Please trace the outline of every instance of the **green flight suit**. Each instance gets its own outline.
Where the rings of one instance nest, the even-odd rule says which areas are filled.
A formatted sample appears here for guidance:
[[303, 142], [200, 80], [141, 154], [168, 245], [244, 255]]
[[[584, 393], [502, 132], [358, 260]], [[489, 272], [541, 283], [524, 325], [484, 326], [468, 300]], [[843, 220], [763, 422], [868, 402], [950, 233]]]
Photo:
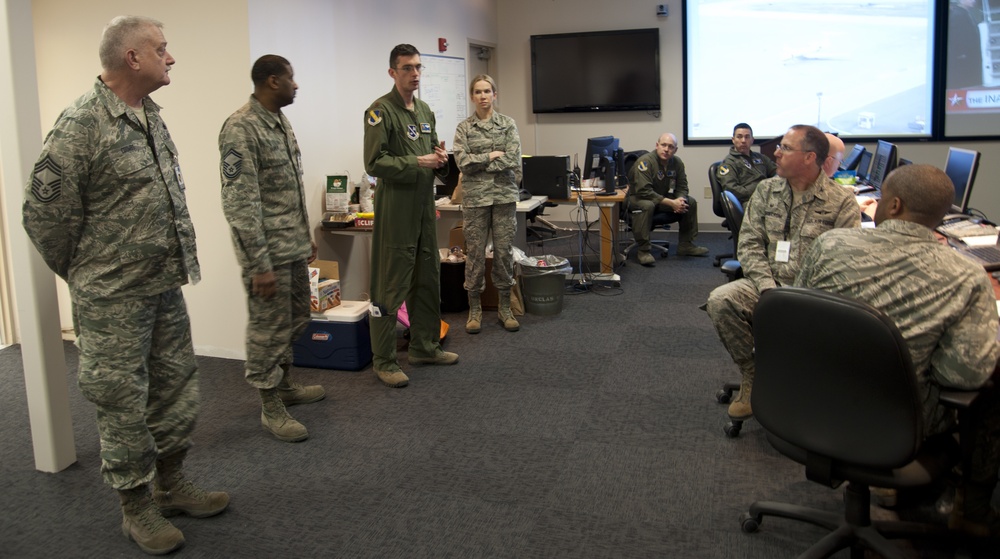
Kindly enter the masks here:
[[[438, 141], [435, 116], [427, 104], [415, 97], [413, 110], [406, 109], [402, 95], [395, 88], [376, 101], [365, 111], [364, 154], [366, 173], [378, 178], [374, 199], [375, 212], [370, 287], [372, 306], [370, 322], [374, 370], [379, 371], [397, 370], [395, 325], [398, 310], [405, 300], [410, 320], [409, 352], [411, 357], [434, 357], [440, 349], [440, 311], [439, 258], [436, 231], [436, 210], [434, 202], [434, 169], [419, 168], [416, 157], [433, 153]], [[446, 176], [448, 168], [437, 170], [440, 176]]]

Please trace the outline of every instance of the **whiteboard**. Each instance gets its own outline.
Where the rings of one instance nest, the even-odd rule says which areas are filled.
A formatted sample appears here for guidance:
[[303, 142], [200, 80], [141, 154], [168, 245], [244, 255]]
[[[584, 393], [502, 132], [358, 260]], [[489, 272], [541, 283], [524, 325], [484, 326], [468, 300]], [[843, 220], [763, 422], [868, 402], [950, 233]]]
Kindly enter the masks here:
[[432, 55], [421, 55], [421, 62], [425, 69], [421, 75], [418, 97], [429, 105], [436, 117], [436, 130], [439, 141], [446, 141], [446, 150], [451, 151], [457, 125], [468, 116], [465, 59], [461, 58]]

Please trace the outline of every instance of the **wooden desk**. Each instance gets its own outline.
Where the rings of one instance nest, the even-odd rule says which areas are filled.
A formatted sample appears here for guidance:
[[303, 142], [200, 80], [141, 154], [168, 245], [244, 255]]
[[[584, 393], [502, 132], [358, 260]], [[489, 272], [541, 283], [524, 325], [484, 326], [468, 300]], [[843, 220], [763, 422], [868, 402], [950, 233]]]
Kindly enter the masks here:
[[619, 189], [612, 195], [599, 195], [593, 192], [572, 192], [569, 200], [550, 200], [559, 204], [591, 204], [596, 203], [600, 211], [600, 227], [601, 241], [600, 250], [601, 268], [600, 273], [595, 277], [587, 279], [616, 283], [620, 281], [620, 276], [614, 272], [615, 267], [616, 241], [619, 219], [618, 205], [625, 201], [627, 189]]
[[[519, 201], [516, 206], [517, 230], [512, 244], [527, 252], [527, 240], [526, 215], [540, 206], [547, 201], [547, 196], [533, 196], [526, 200]], [[448, 203], [438, 205], [437, 208], [440, 212], [441, 218], [437, 221], [438, 248], [448, 248], [449, 231], [462, 220], [461, 205]]]

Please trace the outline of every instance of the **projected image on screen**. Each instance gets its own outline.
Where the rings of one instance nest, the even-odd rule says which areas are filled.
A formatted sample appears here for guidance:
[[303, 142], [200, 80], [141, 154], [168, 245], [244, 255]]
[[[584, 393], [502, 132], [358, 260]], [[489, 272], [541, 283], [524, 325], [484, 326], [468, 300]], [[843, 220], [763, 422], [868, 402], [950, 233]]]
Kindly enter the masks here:
[[945, 135], [950, 137], [995, 136], [1000, 128], [1000, 43], [990, 38], [1000, 35], [1000, 0], [952, 0], [949, 6], [946, 66], [945, 123]]
[[792, 2], [747, 2], [739, 0], [690, 0], [684, 3], [685, 37], [685, 131], [688, 141], [730, 139], [733, 123], [752, 121], [757, 138], [777, 137], [795, 123], [812, 124], [845, 137], [931, 137], [932, 131], [933, 44], [935, 13], [934, 0], [898, 0], [888, 3], [799, 0]]

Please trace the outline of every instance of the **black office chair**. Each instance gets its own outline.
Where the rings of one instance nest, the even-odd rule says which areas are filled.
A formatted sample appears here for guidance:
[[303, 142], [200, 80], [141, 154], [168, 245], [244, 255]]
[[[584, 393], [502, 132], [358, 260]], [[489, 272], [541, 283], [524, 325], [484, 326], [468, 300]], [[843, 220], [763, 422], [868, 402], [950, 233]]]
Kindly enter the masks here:
[[554, 238], [558, 233], [558, 228], [546, 219], [544, 211], [546, 207], [556, 207], [559, 205], [553, 202], [545, 201], [536, 208], [530, 211], [525, 215], [526, 221], [526, 240], [541, 246], [545, 240]]
[[[654, 213], [651, 228], [651, 249], [657, 250], [664, 259], [668, 256], [669, 240], [665, 239], [654, 239], [653, 234], [657, 231], [666, 231], [670, 229], [670, 222], [665, 215]], [[631, 227], [632, 215], [636, 210], [630, 207], [628, 194], [620, 206], [620, 219], [624, 224], [626, 233], [631, 234]], [[631, 168], [640, 156], [646, 154], [648, 150], [637, 150], [626, 153], [623, 159], [624, 176], [628, 177]], [[622, 252], [622, 261], [626, 260], [629, 252], [638, 246], [633, 239]]]
[[727, 277], [729, 282], [743, 277], [743, 273], [741, 265], [736, 258], [739, 237], [739, 233], [741, 228], [744, 215], [744, 209], [736, 196], [732, 192], [726, 191], [720, 196], [724, 214], [730, 230], [733, 247], [733, 252], [720, 267], [722, 271]]
[[[752, 398], [753, 411], [773, 448], [806, 467], [806, 478], [834, 489], [847, 480], [844, 515], [783, 503], [763, 501], [754, 502], [740, 520], [743, 532], [756, 532], [765, 514], [803, 521], [832, 531], [799, 557], [828, 557], [840, 549], [851, 547], [853, 557], [862, 557], [864, 547], [890, 558], [905, 555], [886, 538], [952, 537], [944, 526], [894, 521], [870, 521], [870, 486], [901, 489], [926, 485], [942, 477], [962, 458], [959, 446], [950, 433], [926, 437], [920, 394], [907, 346], [895, 325], [885, 314], [864, 303], [822, 291], [795, 287], [780, 287], [763, 292], [753, 315], [756, 370]], [[941, 400], [961, 409], [971, 403], [971, 398], [948, 400]], [[844, 332], [852, 333], [845, 343]]]
[[[723, 190], [717, 176], [718, 167], [722, 164], [722, 161], [718, 161], [711, 164], [708, 171], [708, 177], [712, 193], [713, 207], [713, 212], [719, 217], [725, 218], [721, 224], [723, 227], [732, 231], [727, 218], [722, 207], [722, 196]], [[714, 266], [720, 267], [723, 261], [730, 259], [735, 258], [735, 249], [733, 253], [728, 253], [718, 254], [714, 256]]]

